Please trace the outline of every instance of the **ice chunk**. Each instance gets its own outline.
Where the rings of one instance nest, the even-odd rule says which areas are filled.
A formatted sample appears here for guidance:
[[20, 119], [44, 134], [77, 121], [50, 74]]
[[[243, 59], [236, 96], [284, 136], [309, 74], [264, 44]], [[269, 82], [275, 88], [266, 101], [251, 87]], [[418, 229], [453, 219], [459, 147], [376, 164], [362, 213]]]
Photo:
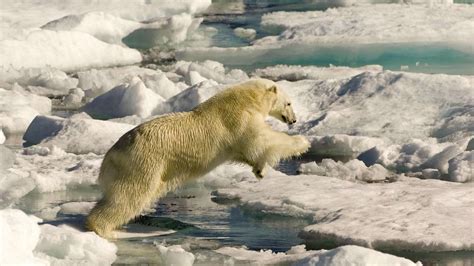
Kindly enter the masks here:
[[16, 200], [24, 196], [33, 190], [36, 186], [35, 182], [30, 178], [21, 176], [9, 171], [4, 171], [0, 170], [0, 208], [6, 207], [12, 204]]
[[188, 266], [192, 266], [194, 262], [195, 258], [195, 256], [191, 253], [186, 251], [179, 245], [175, 245], [166, 247], [166, 246], [159, 244], [155, 244], [158, 249], [159, 255], [160, 253], [161, 262], [165, 265], [173, 265]]
[[0, 129], [0, 144], [3, 144], [5, 142], [6, 138], [4, 134], [2, 129]]
[[310, 175], [287, 176], [283, 175], [270, 175], [256, 183], [252, 181], [243, 181], [236, 184], [233, 188], [219, 189], [215, 195], [219, 198], [239, 199], [240, 203], [248, 208], [257, 210], [262, 213], [311, 218], [312, 224], [304, 228], [300, 235], [306, 242], [315, 245], [326, 243], [334, 243], [334, 245], [353, 244], [379, 249], [423, 251], [440, 251], [471, 250], [474, 244], [472, 236], [471, 212], [466, 212], [474, 202], [474, 191], [470, 185], [436, 180], [424, 180], [400, 177], [395, 183], [355, 183], [335, 178]]
[[[48, 147], [56, 146], [70, 153], [81, 154], [94, 153], [99, 154], [103, 154], [125, 133], [134, 127], [133, 125], [90, 119], [77, 118], [63, 119], [56, 117], [39, 116], [33, 120], [23, 138], [28, 144], [37, 144]], [[42, 130], [46, 128], [47, 130]]]
[[351, 265], [355, 266], [376, 265], [388, 265], [411, 266], [421, 266], [421, 262], [414, 263], [407, 259], [384, 253], [362, 247], [351, 245], [340, 247], [303, 259], [294, 265], [301, 266], [340, 266]]
[[156, 108], [156, 107], [164, 102], [164, 99], [146, 87], [140, 78], [134, 77], [130, 83], [120, 85], [109, 91], [97, 97], [91, 102], [84, 106], [82, 110], [95, 118], [107, 119], [135, 115], [144, 118], [149, 117]]
[[82, 264], [87, 265], [110, 265], [115, 261], [117, 248], [113, 243], [111, 243], [92, 232], [81, 232], [67, 225], [54, 226], [46, 224], [40, 226], [41, 230], [41, 235], [34, 251], [35, 255], [40, 258], [50, 261], [54, 265]]
[[[246, 73], [241, 70], [234, 69], [226, 73], [226, 69], [225, 69], [223, 64], [218, 62], [209, 60], [206, 60], [202, 62], [194, 62], [178, 61], [175, 68], [175, 72], [185, 77], [189, 75], [189, 72], [194, 71], [198, 73], [203, 77], [223, 84], [239, 83], [244, 81], [249, 78]], [[187, 81], [190, 81], [189, 77]]]
[[69, 89], [69, 93], [64, 99], [64, 101], [63, 101], [66, 106], [80, 106], [85, 95], [84, 91], [81, 89], [79, 88]]
[[39, 30], [32, 30], [23, 36], [18, 36], [14, 39], [0, 40], [0, 56], [2, 59], [0, 66], [5, 70], [11, 69], [30, 68], [53, 67], [65, 71], [71, 71], [95, 67], [108, 67], [113, 66], [128, 65], [140, 62], [142, 58], [139, 52], [135, 50], [115, 45], [105, 43], [87, 34], [81, 32], [61, 31]]
[[369, 167], [365, 166], [364, 162], [357, 160], [352, 160], [346, 163], [336, 162], [331, 159], [323, 159], [319, 166], [316, 162], [305, 163], [300, 165], [298, 171], [303, 174], [313, 174], [340, 178], [346, 180], [357, 180], [369, 182], [380, 181], [384, 181], [391, 175], [384, 167], [379, 164], [375, 164]]
[[44, 29], [58, 31], [76, 31], [89, 34], [102, 41], [110, 43], [120, 44], [123, 37], [129, 34], [136, 29], [146, 26], [144, 24], [134, 21], [124, 19], [105, 12], [90, 12], [85, 14], [75, 15], [69, 15], [50, 22], [41, 27]]
[[466, 151], [449, 160], [449, 180], [456, 182], [465, 182], [474, 181], [474, 151]]
[[249, 250], [245, 247], [238, 248], [236, 247], [222, 247], [214, 251], [220, 254], [226, 255], [231, 257], [239, 262], [249, 262], [253, 265], [289, 265], [293, 263], [297, 262], [306, 258], [310, 258], [315, 255], [322, 253], [322, 251], [308, 251], [305, 249], [305, 245], [301, 245], [297, 246], [294, 246], [289, 250], [285, 253], [281, 252], [279, 253], [275, 253], [270, 250], [263, 250], [257, 251]]
[[21, 134], [26, 131], [27, 127], [37, 114], [48, 114], [51, 109], [51, 102], [48, 98], [32, 94], [25, 91], [20, 87], [16, 87], [11, 90], [7, 90], [0, 88], [0, 127], [6, 136], [17, 134]]
[[360, 136], [352, 136], [341, 134], [329, 136], [316, 136], [310, 138], [311, 146], [309, 152], [313, 154], [323, 155], [330, 156], [352, 156], [357, 155], [374, 147], [379, 146], [383, 146], [385, 142], [381, 139], [377, 138], [366, 137]]
[[2, 236], [0, 239], [0, 264], [5, 265], [16, 265], [20, 264], [23, 265], [27, 264], [46, 265], [50, 264], [46, 261], [38, 258], [33, 255], [33, 250], [37, 244], [41, 232], [39, 226], [36, 224], [41, 220], [33, 216], [28, 216], [22, 211], [14, 209], [4, 209], [0, 211], [0, 225]]
[[246, 28], [238, 27], [233, 30], [234, 34], [239, 37], [244, 39], [253, 40], [256, 36], [256, 32], [255, 30], [250, 28]]

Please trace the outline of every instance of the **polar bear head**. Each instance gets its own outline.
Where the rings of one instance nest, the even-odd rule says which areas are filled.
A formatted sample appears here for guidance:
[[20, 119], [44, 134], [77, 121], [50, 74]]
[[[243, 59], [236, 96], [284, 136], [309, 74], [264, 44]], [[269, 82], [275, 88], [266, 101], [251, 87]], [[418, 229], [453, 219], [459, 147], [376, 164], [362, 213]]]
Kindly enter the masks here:
[[281, 121], [290, 125], [296, 122], [296, 117], [292, 107], [291, 102], [288, 96], [282, 90], [277, 88], [278, 87], [274, 85], [266, 89], [270, 92], [276, 94], [276, 99], [273, 104], [272, 108], [270, 110], [269, 115]]

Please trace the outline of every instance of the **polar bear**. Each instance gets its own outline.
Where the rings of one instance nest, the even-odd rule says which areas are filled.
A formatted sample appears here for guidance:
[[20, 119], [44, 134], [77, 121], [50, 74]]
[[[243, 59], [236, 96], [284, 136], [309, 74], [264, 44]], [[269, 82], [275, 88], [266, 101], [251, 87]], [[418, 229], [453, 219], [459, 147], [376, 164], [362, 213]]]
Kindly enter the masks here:
[[264, 176], [267, 165], [274, 166], [279, 160], [302, 154], [311, 146], [307, 139], [301, 135], [293, 136], [273, 130], [264, 122], [268, 115], [288, 124], [294, 124], [296, 120], [289, 98], [271, 80], [257, 79], [233, 86], [218, 93], [189, 112], [173, 113], [162, 116], [142, 124], [123, 135], [106, 154], [100, 168], [99, 183], [103, 192], [103, 197], [91, 211], [86, 221], [86, 227], [104, 237], [114, 237], [113, 230], [133, 219], [146, 207], [169, 191], [174, 189], [185, 181], [205, 174], [224, 162], [228, 161], [248, 164], [253, 168], [253, 172], [259, 179]]

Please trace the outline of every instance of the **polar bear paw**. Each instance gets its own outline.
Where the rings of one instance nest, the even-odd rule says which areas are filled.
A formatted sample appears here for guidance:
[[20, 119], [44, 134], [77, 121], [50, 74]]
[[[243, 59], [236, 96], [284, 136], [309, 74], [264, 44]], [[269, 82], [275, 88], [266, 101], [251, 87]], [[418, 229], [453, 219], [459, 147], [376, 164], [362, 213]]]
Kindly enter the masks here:
[[307, 139], [307, 138], [301, 135], [295, 135], [294, 138], [295, 144], [294, 142], [295, 151], [300, 155], [306, 152], [310, 148], [311, 144]]

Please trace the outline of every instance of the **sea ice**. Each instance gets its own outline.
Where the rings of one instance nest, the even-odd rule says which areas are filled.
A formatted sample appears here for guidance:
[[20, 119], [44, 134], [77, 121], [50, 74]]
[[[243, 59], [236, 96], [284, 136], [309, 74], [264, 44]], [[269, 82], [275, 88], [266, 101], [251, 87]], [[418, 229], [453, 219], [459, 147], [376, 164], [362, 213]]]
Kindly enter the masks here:
[[463, 182], [474, 181], [474, 151], [466, 151], [449, 160], [449, 175], [450, 181]]
[[235, 35], [239, 37], [244, 39], [253, 40], [256, 36], [256, 30], [250, 28], [246, 28], [238, 27], [233, 30], [233, 31]]
[[361, 181], [370, 182], [383, 181], [388, 179], [391, 175], [383, 166], [379, 164], [375, 164], [367, 168], [362, 161], [355, 159], [345, 163], [335, 161], [331, 159], [323, 159], [319, 165], [315, 162], [306, 163], [300, 165], [298, 171], [303, 174], [310, 174], [324, 176], [335, 177], [346, 180], [357, 180]]
[[307, 244], [318, 245], [325, 243], [334, 243], [334, 245], [353, 244], [384, 250], [437, 251], [474, 250], [472, 234], [471, 212], [466, 212], [474, 202], [474, 190], [471, 185], [432, 180], [422, 180], [414, 178], [399, 177], [398, 181], [391, 183], [357, 183], [336, 178], [313, 175], [286, 176], [279, 174], [266, 177], [258, 182], [252, 180], [239, 182], [234, 188], [218, 189], [216, 197], [238, 199], [244, 206], [264, 213], [307, 218], [312, 220], [312, 225], [307, 226], [300, 234]]
[[103, 154], [125, 133], [133, 128], [133, 125], [112, 122], [78, 117], [72, 117], [67, 119], [51, 116], [37, 116], [32, 122], [22, 138], [29, 144], [38, 144], [42, 146], [49, 147], [56, 146], [69, 153], [82, 154], [92, 153], [99, 154]]

